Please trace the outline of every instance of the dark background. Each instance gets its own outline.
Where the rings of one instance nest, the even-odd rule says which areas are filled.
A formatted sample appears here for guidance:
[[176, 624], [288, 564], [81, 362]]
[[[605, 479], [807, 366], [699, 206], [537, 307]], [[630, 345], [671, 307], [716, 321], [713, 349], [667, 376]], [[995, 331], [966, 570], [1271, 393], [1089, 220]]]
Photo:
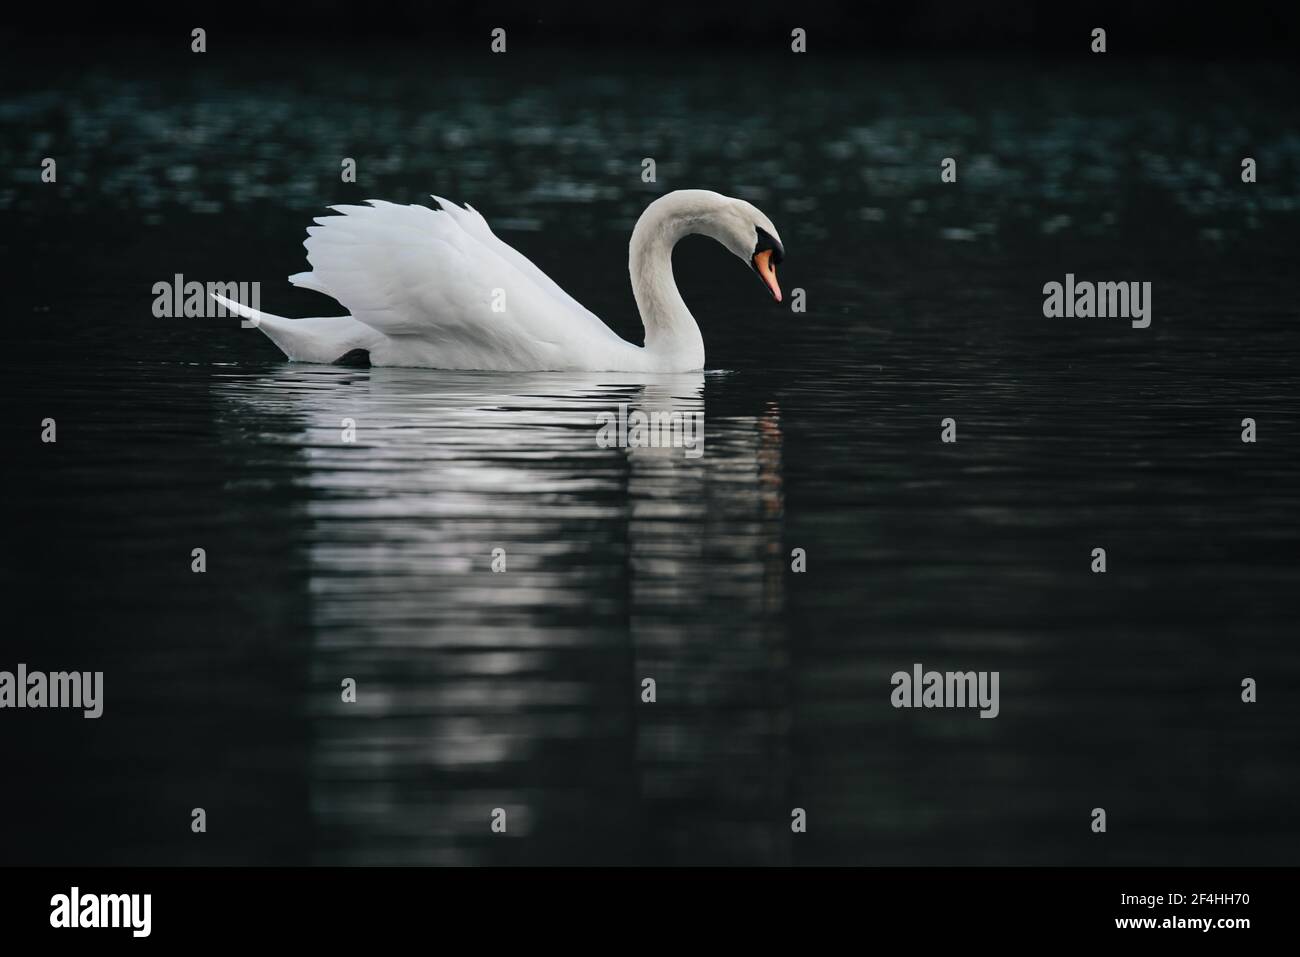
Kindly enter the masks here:
[[178, 25], [207, 27], [227, 36], [261, 36], [289, 43], [307, 38], [351, 43], [366, 37], [425, 45], [462, 44], [500, 26], [514, 39], [551, 45], [609, 43], [621, 49], [676, 45], [757, 50], [773, 42], [787, 44], [792, 27], [808, 29], [811, 49], [903, 54], [928, 52], [982, 56], [995, 53], [1086, 54], [1091, 28], [1107, 28], [1110, 55], [1158, 54], [1201, 58], [1287, 56], [1294, 50], [1300, 16], [1294, 5], [1266, 2], [1183, 4], [1159, 2], [1112, 2], [1078, 3], [1020, 2], [973, 4], [936, 0], [894, 4], [753, 2], [741, 4], [613, 4], [592, 0], [563, 3], [510, 2], [470, 3], [385, 2], [360, 4], [342, 0], [307, 3], [134, 3], [126, 5], [62, 5], [57, 16], [37, 6], [9, 8], [4, 18], [28, 33], [49, 41], [100, 36], [118, 39], [171, 36]]

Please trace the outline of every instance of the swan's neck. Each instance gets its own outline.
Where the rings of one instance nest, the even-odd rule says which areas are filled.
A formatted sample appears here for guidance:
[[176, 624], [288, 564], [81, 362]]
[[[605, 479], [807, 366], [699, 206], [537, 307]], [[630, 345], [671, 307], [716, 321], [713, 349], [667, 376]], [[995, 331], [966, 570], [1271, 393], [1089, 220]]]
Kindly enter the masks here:
[[629, 265], [634, 296], [645, 328], [645, 349], [652, 362], [674, 371], [700, 370], [704, 364], [704, 344], [699, 328], [677, 289], [671, 263], [672, 250], [679, 240], [689, 234], [702, 231], [700, 227], [709, 214], [707, 203], [682, 198], [681, 193], [671, 193], [657, 200], [646, 209], [635, 226], [630, 244]]

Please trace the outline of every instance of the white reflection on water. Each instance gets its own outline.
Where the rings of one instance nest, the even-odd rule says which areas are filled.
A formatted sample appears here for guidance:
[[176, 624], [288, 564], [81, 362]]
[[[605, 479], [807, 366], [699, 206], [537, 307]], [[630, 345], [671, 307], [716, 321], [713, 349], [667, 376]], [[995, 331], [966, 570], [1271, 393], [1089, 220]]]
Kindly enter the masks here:
[[[310, 581], [314, 650], [308, 670], [312, 719], [311, 800], [324, 861], [356, 863], [459, 863], [524, 860], [783, 860], [788, 852], [772, 823], [786, 789], [785, 638], [779, 619], [783, 604], [781, 423], [778, 411], [710, 418], [705, 407], [706, 375], [550, 374], [527, 375], [287, 366], [268, 375], [222, 377], [215, 390], [253, 445], [290, 442], [299, 448], [303, 470], [283, 477], [303, 490], [310, 530], [303, 544]], [[680, 448], [600, 448], [596, 413], [617, 410], [620, 402], [646, 413], [704, 414], [704, 456], [688, 458]], [[488, 824], [493, 807], [506, 808], [511, 842], [492, 837]], [[359, 684], [356, 704], [340, 702], [339, 683], [348, 676]], [[642, 679], [657, 682], [657, 702], [641, 702]], [[490, 569], [495, 548], [505, 549], [506, 572]], [[342, 441], [345, 418], [355, 423], [355, 443]]]

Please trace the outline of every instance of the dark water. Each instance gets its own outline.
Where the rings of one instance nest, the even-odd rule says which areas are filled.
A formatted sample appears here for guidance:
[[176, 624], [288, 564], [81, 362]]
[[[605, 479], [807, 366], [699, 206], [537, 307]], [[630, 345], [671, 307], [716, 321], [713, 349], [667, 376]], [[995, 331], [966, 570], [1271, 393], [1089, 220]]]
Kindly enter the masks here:
[[[1300, 163], [1294, 72], [1266, 65], [811, 60], [774, 87], [742, 82], [754, 63], [635, 59], [497, 61], [309, 49], [94, 63], [9, 61], [0, 109], [0, 249], [8, 279], [8, 358], [0, 387], [8, 422], [4, 667], [105, 671], [105, 717], [93, 722], [65, 712], [3, 712], [0, 861], [54, 863], [1295, 863], [1300, 707], [1296, 258]], [[516, 246], [628, 338], [640, 332], [626, 276], [626, 235], [649, 199], [680, 186], [744, 195], [771, 215], [788, 247], [783, 284], [806, 290], [806, 314], [775, 308], [731, 256], [702, 238], [681, 244], [677, 279], [705, 334], [709, 372], [695, 376], [505, 375], [287, 365], [261, 334], [229, 320], [155, 319], [151, 286], [172, 277], [262, 282], [262, 308], [292, 316], [330, 311], [282, 278], [302, 267], [302, 230], [325, 204], [375, 197], [419, 203], [431, 192], [471, 202]], [[890, 674], [912, 667], [1001, 672], [1000, 715], [890, 707]], [[1042, 318], [1042, 287], [1065, 276], [1153, 283], [1153, 324]], [[705, 413], [705, 451], [599, 448], [594, 416], [620, 405]], [[39, 158], [58, 157], [58, 185], [39, 183]], [[357, 158], [359, 186], [338, 182], [341, 157]], [[942, 157], [959, 158], [959, 183], [939, 183]], [[1259, 183], [1240, 182], [1241, 156], [1258, 160]], [[1108, 549], [1108, 574], [1088, 571], [1095, 546]], [[58, 444], [38, 441], [44, 417], [57, 419]], [[1258, 704], [1239, 701], [1245, 676], [1259, 681]], [[1107, 809], [1108, 833], [1090, 833], [1092, 808]], [[957, 420], [957, 444], [938, 441], [943, 417]], [[808, 833], [790, 833], [793, 807], [807, 810]], [[508, 834], [490, 832], [492, 809], [507, 810]], [[1258, 443], [1239, 441], [1245, 416], [1258, 421]], [[207, 549], [207, 573], [190, 572], [192, 548]], [[190, 833], [194, 807], [207, 810], [208, 833]], [[641, 183], [642, 158], [656, 158], [658, 182]], [[344, 677], [358, 682], [356, 704], [339, 700]], [[807, 572], [791, 572], [793, 548], [806, 549]]]

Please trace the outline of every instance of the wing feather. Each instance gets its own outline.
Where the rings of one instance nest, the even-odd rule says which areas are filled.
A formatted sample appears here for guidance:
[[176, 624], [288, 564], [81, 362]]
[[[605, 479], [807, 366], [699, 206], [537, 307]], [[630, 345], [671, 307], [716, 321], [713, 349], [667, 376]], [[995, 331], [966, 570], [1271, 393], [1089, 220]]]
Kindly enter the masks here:
[[304, 244], [311, 270], [288, 277], [293, 284], [329, 295], [345, 306], [354, 318], [389, 337], [417, 337], [444, 351], [448, 360], [463, 368], [505, 366], [565, 368], [566, 350], [590, 349], [593, 339], [610, 347], [627, 346], [611, 329], [573, 299], [523, 255], [495, 236], [480, 213], [436, 197], [442, 210], [370, 200], [367, 205], [338, 205], [329, 208], [339, 215], [316, 217]]

